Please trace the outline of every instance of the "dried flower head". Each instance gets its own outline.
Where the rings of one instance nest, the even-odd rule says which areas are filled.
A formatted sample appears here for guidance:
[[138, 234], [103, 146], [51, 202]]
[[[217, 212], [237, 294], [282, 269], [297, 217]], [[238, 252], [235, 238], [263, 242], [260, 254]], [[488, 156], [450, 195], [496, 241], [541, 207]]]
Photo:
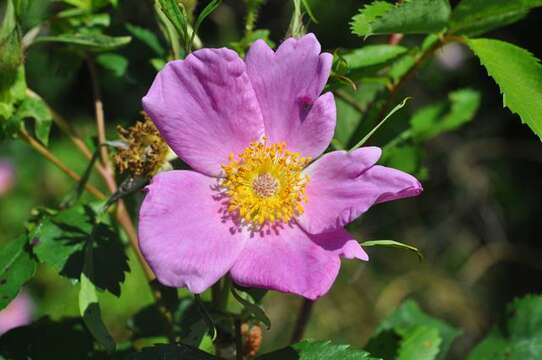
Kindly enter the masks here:
[[117, 168], [121, 173], [128, 172], [133, 175], [138, 176], [151, 177], [156, 174], [165, 163], [169, 148], [160, 136], [159, 131], [146, 113], [142, 112], [144, 118], [143, 122], [139, 121], [134, 125], [128, 129], [118, 126], [117, 130], [122, 141], [126, 146], [120, 147], [114, 157], [114, 160]]

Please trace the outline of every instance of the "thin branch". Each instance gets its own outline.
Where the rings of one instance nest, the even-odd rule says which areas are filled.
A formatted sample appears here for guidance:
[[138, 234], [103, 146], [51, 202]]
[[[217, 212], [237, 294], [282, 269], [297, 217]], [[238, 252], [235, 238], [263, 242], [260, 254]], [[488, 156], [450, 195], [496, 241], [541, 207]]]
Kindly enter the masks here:
[[[19, 133], [20, 138], [28, 144], [45, 158], [59, 168], [63, 172], [70, 177], [76, 181], [80, 181], [82, 179], [79, 175], [69, 168], [59, 159], [54, 155], [45, 147], [35, 139], [25, 130], [21, 129]], [[106, 195], [94, 186], [89, 184], [85, 184], [85, 189], [97, 198], [101, 200], [106, 199]]]
[[310, 318], [314, 304], [314, 301], [309, 300], [305, 298], [301, 307], [299, 311], [298, 315], [292, 336], [290, 342], [292, 344], [299, 342], [302, 339]]
[[[118, 222], [123, 226], [126, 233], [149, 282], [155, 280], [155, 275], [146, 262], [140, 251], [137, 232], [123, 201], [119, 199], [116, 213]], [[98, 139], [100, 145], [105, 144], [106, 140], [105, 129], [105, 119], [100, 89], [98, 81], [96, 67], [92, 58], [87, 57], [87, 62], [91, 79], [94, 98], [96, 123], [97, 127]], [[114, 194], [117, 189], [117, 185], [115, 181], [113, 171], [106, 146], [101, 146], [101, 158], [104, 169], [102, 175], [111, 193]], [[153, 292], [153, 296], [157, 295]]]
[[[91, 80], [94, 99], [95, 115], [97, 128], [97, 132], [99, 145], [102, 145], [106, 143], [106, 136], [105, 121], [101, 91], [98, 83], [97, 72], [95, 64], [93, 59], [89, 56], [86, 58]], [[104, 166], [107, 172], [112, 174], [112, 169], [108, 153], [108, 150], [106, 146], [101, 146], [100, 150], [101, 160], [102, 165]]]

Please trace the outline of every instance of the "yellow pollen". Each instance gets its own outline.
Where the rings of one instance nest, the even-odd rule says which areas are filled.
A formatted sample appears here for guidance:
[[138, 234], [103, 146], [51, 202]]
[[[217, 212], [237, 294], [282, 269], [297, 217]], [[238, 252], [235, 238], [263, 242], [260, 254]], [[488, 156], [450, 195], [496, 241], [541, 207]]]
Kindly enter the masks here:
[[309, 178], [301, 172], [309, 162], [311, 158], [304, 158], [298, 153], [287, 151], [285, 143], [273, 144], [268, 144], [264, 138], [263, 141], [251, 143], [236, 159], [231, 153], [229, 163], [223, 166], [225, 178], [222, 184], [229, 199], [228, 211], [239, 215], [245, 222], [259, 227], [266, 223], [272, 224], [278, 222], [287, 223], [293, 218], [303, 213], [303, 203], [307, 202], [305, 191]]

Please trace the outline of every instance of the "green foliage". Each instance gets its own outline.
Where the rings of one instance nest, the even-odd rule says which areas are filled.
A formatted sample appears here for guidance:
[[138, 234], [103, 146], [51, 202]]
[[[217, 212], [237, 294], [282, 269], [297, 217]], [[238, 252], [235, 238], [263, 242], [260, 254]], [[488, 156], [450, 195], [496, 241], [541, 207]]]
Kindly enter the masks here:
[[269, 353], [256, 358], [258, 360], [327, 360], [378, 360], [378, 358], [372, 356], [367, 352], [351, 348], [349, 345], [339, 345], [333, 344], [329, 341], [304, 341], [293, 345], [286, 348]]
[[376, 1], [360, 10], [359, 14], [353, 17], [351, 27], [353, 33], [360, 36], [365, 37], [375, 34], [406, 33], [430, 33], [439, 31], [446, 27], [450, 14], [450, 6], [447, 0], [406, 0], [396, 5], [380, 1]]
[[513, 113], [517, 113], [526, 124], [530, 127], [532, 131], [542, 139], [542, 93], [542, 66], [539, 60], [526, 50], [506, 42], [488, 39], [472, 39], [467, 41], [468, 45], [479, 58], [488, 73], [498, 85], [503, 96], [503, 102]]
[[473, 119], [480, 105], [480, 94], [472, 89], [462, 89], [450, 93], [448, 96], [448, 101], [444, 101], [433, 104], [418, 110], [413, 116], [410, 121], [412, 136], [415, 140], [420, 142], [428, 140], [443, 133], [457, 129], [469, 121]]
[[262, 307], [258, 305], [249, 293], [243, 291], [243, 295], [239, 294], [233, 287], [231, 291], [236, 300], [243, 305], [243, 311], [241, 315], [244, 320], [248, 320], [253, 317], [256, 321], [263, 323], [269, 330], [271, 327], [271, 322], [268, 316]]
[[438, 329], [422, 325], [411, 328], [404, 333], [398, 352], [397, 360], [432, 360], [436, 359], [439, 352], [442, 339], [439, 334]]
[[151, 31], [141, 27], [127, 23], [126, 28], [131, 34], [131, 35], [145, 44], [151, 49], [155, 52], [155, 54], [161, 57], [165, 56], [165, 50], [162, 46], [157, 36]]
[[92, 338], [83, 325], [81, 319], [63, 319], [59, 321], [53, 321], [46, 317], [26, 326], [14, 329], [0, 337], [0, 355], [4, 356], [8, 359], [87, 359], [94, 347]]
[[460, 89], [450, 93], [447, 100], [434, 103], [417, 110], [411, 118], [408, 129], [402, 132], [386, 145], [384, 147], [381, 163], [413, 174], [417, 174], [418, 177], [425, 177], [425, 170], [421, 165], [423, 154], [423, 144], [428, 141], [443, 133], [456, 130], [474, 118], [480, 105], [480, 94], [472, 89]]
[[390, 118], [397, 112], [402, 109], [410, 98], [407, 97], [400, 103], [393, 108], [375, 127], [366, 135], [355, 145], [352, 147], [350, 151], [352, 151], [364, 145], [369, 138]]
[[449, 27], [450, 32], [472, 36], [479, 35], [497, 28], [510, 24], [519, 20], [526, 16], [530, 9], [537, 7], [542, 6], [542, 0], [499, 0], [495, 1], [481, 0], [463, 0], [453, 9]]
[[542, 352], [542, 296], [530, 295], [520, 299], [517, 299], [507, 306], [508, 319], [502, 327], [495, 327], [483, 341], [478, 344], [468, 356], [468, 360], [480, 360], [507, 359], [511, 360], [530, 359], [536, 359]]
[[118, 54], [112, 53], [105, 53], [99, 54], [96, 58], [96, 62], [104, 68], [110, 71], [116, 77], [120, 77], [124, 76], [128, 67], [128, 60], [123, 56]]
[[174, 0], [158, 0], [159, 5], [161, 10], [169, 20], [176, 30], [178, 35], [180, 35], [185, 44], [188, 40], [189, 35], [188, 32], [188, 21], [186, 11], [182, 5], [183, 4]]
[[36, 39], [34, 43], [52, 42], [61, 43], [75, 46], [82, 49], [92, 51], [110, 51], [125, 45], [131, 41], [131, 37], [127, 36], [114, 37], [99, 33], [77, 33], [71, 34], [67, 33], [63, 34], [50, 36], [41, 36]]
[[211, 0], [199, 14], [194, 24], [192, 32], [189, 43], [190, 48], [194, 41], [195, 37], [201, 25], [206, 18], [219, 7], [222, 1], [223, 0]]
[[116, 344], [104, 324], [101, 315], [101, 309], [99, 305], [96, 288], [91, 279], [95, 278], [94, 271], [94, 252], [93, 245], [96, 233], [96, 224], [92, 230], [90, 237], [84, 246], [84, 259], [83, 270], [80, 277], [79, 306], [80, 315], [88, 329], [95, 339], [109, 352], [115, 351]]
[[94, 256], [92, 257], [94, 272], [87, 275], [95, 286], [108, 291], [116, 296], [120, 296], [120, 286], [125, 278], [125, 272], [129, 270], [126, 256], [117, 234], [109, 225], [102, 223], [96, 224], [96, 214], [90, 206], [83, 205], [65, 210], [53, 216], [46, 217], [37, 225], [32, 234], [35, 244], [33, 250], [40, 262], [48, 264], [57, 270], [59, 274], [68, 278], [78, 280], [81, 276], [84, 266], [84, 248], [93, 239], [92, 243]]
[[0, 75], [8, 72], [12, 72], [20, 66], [23, 60], [22, 57], [23, 56], [20, 44], [20, 33], [16, 21], [16, 8], [13, 3], [13, 0], [8, 0], [6, 6], [4, 17], [0, 26]]
[[178, 359], [189, 360], [218, 360], [219, 358], [211, 355], [196, 348], [182, 344], [164, 344], [162, 345], [156, 345], [142, 349], [142, 351], [138, 353], [132, 354], [125, 359], [130, 360], [152, 360], [156, 359], [167, 360], [174, 360]]
[[0, 72], [0, 128], [5, 128], [6, 124], [5, 123], [15, 112], [17, 104], [24, 99], [26, 91], [25, 71], [23, 66], [20, 66], [16, 71], [10, 72]]
[[350, 69], [358, 69], [386, 63], [396, 58], [407, 51], [407, 48], [396, 45], [381, 44], [379, 45], [368, 45], [344, 55], [342, 56]]
[[[346, 149], [356, 141], [356, 136], [360, 133], [359, 129], [363, 118], [362, 114], [356, 109], [339, 97], [336, 97], [337, 109], [337, 121], [333, 143], [337, 147], [341, 149]], [[385, 88], [387, 81], [385, 78], [364, 78], [361, 82], [360, 86], [354, 91], [349, 89], [340, 90], [344, 96], [349, 97], [353, 102], [357, 103], [359, 108], [365, 112], [373, 102], [374, 103], [377, 97]]]
[[26, 118], [30, 118], [34, 119], [35, 129], [36, 138], [41, 141], [43, 144], [48, 145], [50, 131], [52, 123], [52, 115], [47, 105], [43, 101], [42, 99], [33, 97], [26, 97], [18, 107], [10, 122], [13, 124], [17, 124], [17, 128]]
[[381, 323], [373, 337], [367, 346], [367, 350], [375, 355], [389, 358], [390, 352], [402, 360], [433, 359], [444, 359], [447, 352], [454, 339], [460, 334], [460, 331], [454, 328], [441, 320], [432, 317], [423, 312], [415, 302], [411, 301], [405, 301], [400, 307]]
[[423, 255], [416, 247], [396, 241], [392, 240], [373, 240], [369, 241], [365, 241], [361, 243], [362, 247], [372, 247], [376, 246], [389, 247], [404, 249], [414, 252], [417, 257], [421, 262], [423, 259]]
[[6, 307], [16, 296], [23, 285], [33, 277], [36, 270], [36, 263], [29, 250], [29, 245], [27, 235], [23, 235], [15, 240], [10, 242], [0, 250], [0, 310]]

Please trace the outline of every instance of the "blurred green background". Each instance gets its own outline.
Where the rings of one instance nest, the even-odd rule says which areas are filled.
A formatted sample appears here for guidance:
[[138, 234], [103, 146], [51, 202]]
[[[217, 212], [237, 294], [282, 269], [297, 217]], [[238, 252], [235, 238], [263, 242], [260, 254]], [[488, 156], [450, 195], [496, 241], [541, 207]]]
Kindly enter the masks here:
[[[306, 336], [363, 346], [379, 321], [406, 298], [414, 298], [430, 313], [463, 329], [464, 334], [454, 345], [451, 357], [456, 358], [486, 333], [492, 323], [498, 319], [506, 303], [520, 295], [542, 292], [542, 249], [538, 219], [542, 211], [542, 145], [536, 136], [503, 106], [499, 90], [467, 48], [453, 44], [441, 50], [407, 82], [396, 99], [411, 95], [413, 99], [400, 117], [390, 122], [370, 141], [371, 145], [382, 146], [404, 128], [409, 115], [422, 106], [444, 99], [450, 91], [468, 87], [482, 92], [481, 106], [474, 120], [457, 131], [441, 135], [425, 144], [417, 159], [423, 175], [424, 192], [420, 197], [377, 206], [348, 227], [360, 240], [391, 239], [415, 245], [424, 253], [425, 260], [421, 263], [411, 253], [393, 249], [368, 249], [369, 263], [345, 261], [338, 280], [328, 295], [316, 303]], [[46, 100], [88, 139], [95, 135], [91, 84], [87, 70], [77, 58], [53, 45], [36, 45], [25, 53], [28, 85]], [[0, 198], [0, 244], [22, 232], [32, 208], [38, 206], [54, 206], [76, 185], [21, 141], [0, 142], [0, 160], [10, 160], [16, 168], [16, 182], [12, 190]], [[118, 51], [130, 60], [126, 74], [120, 78], [103, 69], [99, 73], [108, 125], [108, 139], [116, 138], [115, 124], [129, 125], [140, 118], [140, 100], [150, 85], [156, 71], [149, 62], [153, 52], [137, 40]], [[350, 0], [335, 1], [313, 0], [310, 4], [319, 23], [309, 25], [309, 30], [317, 35], [325, 50], [358, 48], [368, 43], [385, 43], [388, 38], [376, 36], [365, 41], [349, 33], [349, 20], [365, 2]], [[29, 290], [37, 306], [35, 318], [48, 314], [53, 318], [78, 315], [76, 286], [44, 267], [29, 285]], [[142, 306], [152, 301], [137, 263], [131, 255], [131, 272], [124, 284], [121, 299], [103, 294], [102, 303], [106, 323], [117, 340], [127, 337], [126, 321]], [[242, 37], [245, 11], [244, 2], [230, 0], [223, 3], [202, 26], [199, 34], [206, 47], [225, 46]], [[295, 317], [293, 312], [302, 303], [300, 298], [271, 292], [264, 302], [273, 323], [273, 329], [264, 333], [264, 350], [287, 344]], [[531, 12], [524, 20], [486, 35], [509, 41], [527, 49], [541, 59], [542, 9]], [[126, 35], [126, 22], [158, 32], [149, 0], [122, 1], [112, 12], [111, 35]], [[271, 40], [280, 44], [288, 27], [292, 7], [288, 0], [272, 0], [263, 6], [257, 27], [271, 29]], [[53, 126], [50, 150], [80, 174], [87, 162], [65, 137]], [[35, 1], [26, 29], [55, 11], [58, 2]], [[421, 38], [409, 35], [402, 44], [418, 44]], [[338, 122], [345, 121], [346, 111], [339, 107]], [[135, 214], [140, 196], [130, 204]], [[104, 188], [99, 179], [92, 182]]]

